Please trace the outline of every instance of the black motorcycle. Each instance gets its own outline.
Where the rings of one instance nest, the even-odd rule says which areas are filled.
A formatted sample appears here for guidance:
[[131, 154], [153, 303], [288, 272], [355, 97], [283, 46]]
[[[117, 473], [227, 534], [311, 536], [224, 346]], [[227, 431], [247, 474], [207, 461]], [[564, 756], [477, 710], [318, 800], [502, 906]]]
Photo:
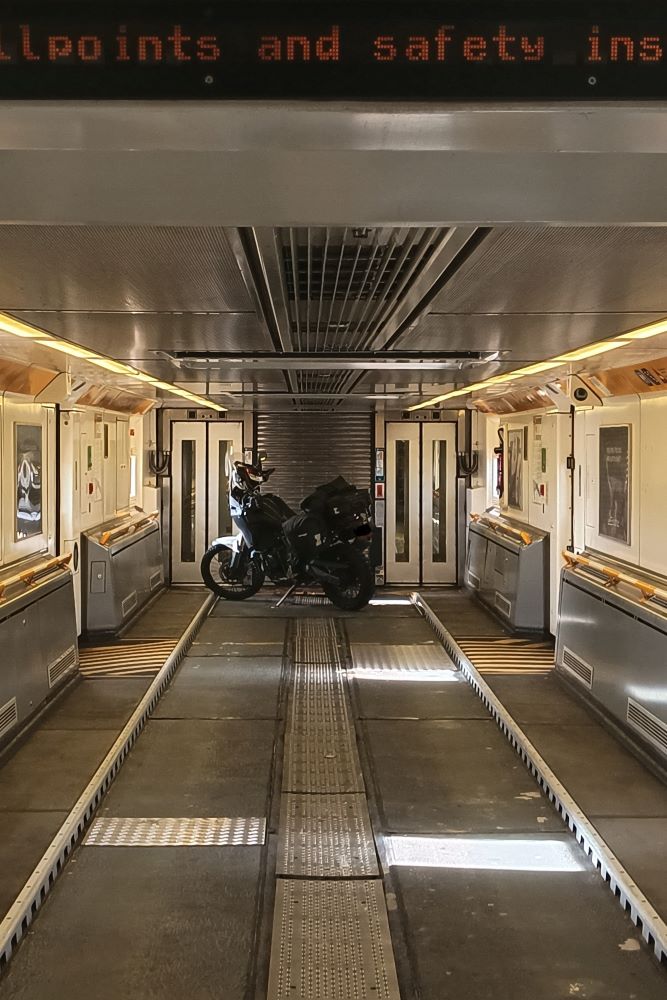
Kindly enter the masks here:
[[276, 469], [263, 469], [261, 457], [257, 464], [234, 462], [229, 478], [230, 514], [240, 533], [215, 539], [202, 559], [201, 570], [204, 582], [211, 591], [228, 600], [244, 600], [257, 593], [268, 577], [272, 582], [292, 586], [319, 584], [331, 602], [343, 610], [358, 610], [367, 605], [374, 592], [374, 575], [366, 554], [371, 538], [370, 497], [367, 491], [358, 490], [340, 477], [318, 488], [302, 502], [300, 512], [294, 512], [278, 495], [259, 491]]

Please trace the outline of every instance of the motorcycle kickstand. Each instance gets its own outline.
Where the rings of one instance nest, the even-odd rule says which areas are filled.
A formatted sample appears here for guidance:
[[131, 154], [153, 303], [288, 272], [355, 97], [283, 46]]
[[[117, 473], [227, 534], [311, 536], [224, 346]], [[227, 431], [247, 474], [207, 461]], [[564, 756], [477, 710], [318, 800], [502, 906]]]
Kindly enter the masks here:
[[298, 583], [294, 583], [285, 593], [280, 599], [273, 607], [273, 609], [276, 609], [282, 606], [282, 605], [298, 586]]

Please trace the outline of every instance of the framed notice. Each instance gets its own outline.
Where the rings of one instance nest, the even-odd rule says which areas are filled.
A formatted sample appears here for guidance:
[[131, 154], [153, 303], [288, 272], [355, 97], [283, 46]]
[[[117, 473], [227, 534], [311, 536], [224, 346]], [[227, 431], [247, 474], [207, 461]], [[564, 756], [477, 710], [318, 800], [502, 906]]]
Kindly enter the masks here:
[[625, 425], [599, 427], [599, 534], [630, 545], [630, 425]]
[[507, 502], [509, 507], [520, 510], [523, 506], [523, 463], [524, 431], [520, 429], [509, 429], [508, 434], [507, 492]]
[[16, 509], [15, 536], [17, 541], [42, 533], [42, 425], [16, 424], [15, 430]]

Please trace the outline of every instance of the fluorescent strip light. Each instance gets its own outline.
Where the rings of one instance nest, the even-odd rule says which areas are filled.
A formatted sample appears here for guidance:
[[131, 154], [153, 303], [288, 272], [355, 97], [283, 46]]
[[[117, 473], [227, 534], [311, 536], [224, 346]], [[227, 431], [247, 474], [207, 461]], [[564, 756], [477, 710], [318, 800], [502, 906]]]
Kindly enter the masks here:
[[132, 375], [132, 370], [126, 366], [114, 360], [96, 356], [89, 359], [92, 364], [117, 374], [126, 375]]
[[667, 320], [661, 320], [661, 321], [641, 327], [624, 334], [619, 335], [619, 340], [629, 341], [647, 339], [663, 333], [667, 333]]
[[562, 363], [574, 362], [584, 360], [616, 349], [625, 346], [622, 341], [615, 341], [605, 341], [563, 354], [556, 357], [555, 361]]
[[36, 342], [41, 346], [57, 350], [65, 354], [78, 358], [89, 360], [93, 359], [95, 355], [83, 347], [63, 341], [53, 340], [41, 339]]
[[48, 335], [43, 331], [37, 329], [11, 317], [0, 314], [0, 330], [13, 335], [28, 339], [35, 339], [46, 338]]
[[485, 387], [489, 382], [481, 382], [479, 383], [474, 383], [468, 386], [457, 389], [423, 402], [408, 407], [408, 411], [413, 411], [434, 405], [436, 403], [467, 394]]

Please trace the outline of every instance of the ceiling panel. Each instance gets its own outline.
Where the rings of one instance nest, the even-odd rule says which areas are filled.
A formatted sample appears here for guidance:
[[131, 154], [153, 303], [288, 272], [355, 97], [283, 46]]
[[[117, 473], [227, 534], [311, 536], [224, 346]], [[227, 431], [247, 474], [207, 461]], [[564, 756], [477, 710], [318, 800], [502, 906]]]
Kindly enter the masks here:
[[540, 360], [600, 339], [605, 339], [625, 330], [656, 320], [654, 313], [606, 314], [520, 315], [448, 315], [431, 313], [401, 339], [400, 346], [404, 351], [476, 350], [508, 352], [502, 356], [514, 362]]
[[493, 312], [651, 312], [667, 313], [667, 227], [616, 227], [509, 227], [495, 230], [458, 274], [434, 300], [432, 311], [476, 313]]
[[123, 310], [244, 311], [253, 308], [224, 228], [97, 226], [0, 226], [0, 308], [10, 311], [24, 309]]
[[13, 314], [54, 334], [122, 360], [130, 360], [136, 363], [155, 357], [155, 351], [232, 351], [241, 353], [272, 350], [270, 338], [254, 313], [222, 313], [218, 315], [172, 314], [90, 313], [58, 313], [14, 311]]

